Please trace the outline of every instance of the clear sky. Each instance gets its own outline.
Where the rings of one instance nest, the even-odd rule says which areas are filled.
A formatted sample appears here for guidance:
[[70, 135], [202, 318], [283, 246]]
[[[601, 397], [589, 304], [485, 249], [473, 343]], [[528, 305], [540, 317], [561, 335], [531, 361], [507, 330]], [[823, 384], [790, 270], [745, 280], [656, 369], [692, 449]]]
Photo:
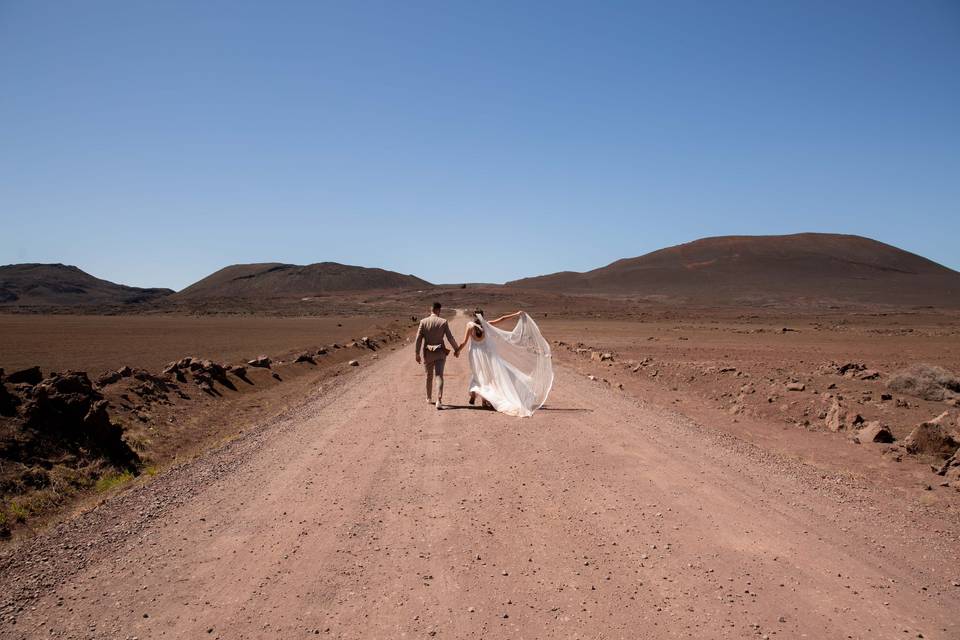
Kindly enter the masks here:
[[134, 285], [180, 288], [229, 263], [270, 261], [305, 263], [328, 260], [393, 269], [438, 282], [499, 281], [566, 269], [583, 270], [703, 236], [827, 231], [870, 235], [960, 270], [960, 2], [950, 0], [618, 2], [506, 1], [377, 2], [105, 1], [0, 0], [0, 262], [65, 262], [107, 279]]

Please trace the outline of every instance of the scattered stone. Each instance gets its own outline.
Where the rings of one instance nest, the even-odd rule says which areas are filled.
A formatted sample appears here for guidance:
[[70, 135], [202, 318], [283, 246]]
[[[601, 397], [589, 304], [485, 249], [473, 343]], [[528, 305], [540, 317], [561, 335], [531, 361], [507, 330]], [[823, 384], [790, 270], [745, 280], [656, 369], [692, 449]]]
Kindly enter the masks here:
[[359, 366], [359, 364], [360, 364], [358, 360], [350, 360], [348, 364], [354, 367]]
[[111, 371], [103, 374], [98, 377], [96, 381], [96, 385], [103, 387], [117, 382], [123, 378], [118, 371]]
[[853, 439], [857, 444], [872, 443], [892, 443], [895, 439], [887, 427], [883, 426], [879, 421], [872, 421], [866, 423], [856, 434]]
[[799, 392], [805, 390], [805, 384], [798, 382], [790, 382], [786, 384], [786, 391], [794, 391]]
[[933, 420], [921, 423], [913, 429], [904, 441], [904, 445], [908, 453], [932, 455], [947, 457], [952, 456], [960, 446], [960, 442], [940, 423], [941, 415]]
[[310, 354], [304, 351], [295, 358], [294, 362], [297, 363], [307, 362], [311, 364], [315, 364], [314, 357]]
[[247, 362], [248, 367], [249, 366], [261, 368], [270, 368], [272, 361], [270, 358], [264, 355], [262, 355], [254, 359]]
[[832, 396], [832, 401], [824, 419], [825, 426], [831, 431], [837, 432], [846, 429], [846, 413], [840, 403], [838, 398]]

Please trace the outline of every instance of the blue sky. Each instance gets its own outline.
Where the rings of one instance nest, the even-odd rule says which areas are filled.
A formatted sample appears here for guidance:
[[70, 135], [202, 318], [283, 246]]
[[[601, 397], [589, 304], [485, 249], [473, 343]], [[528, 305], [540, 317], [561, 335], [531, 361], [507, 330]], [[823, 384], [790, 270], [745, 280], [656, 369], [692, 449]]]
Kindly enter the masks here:
[[104, 278], [135, 285], [180, 288], [229, 263], [269, 261], [304, 263], [327, 260], [393, 269], [439, 282], [498, 281], [566, 269], [583, 270], [703, 236], [827, 231], [870, 235], [960, 270], [960, 3], [951, 0], [747, 2], [181, 2], [0, 0], [0, 262], [66, 262]]

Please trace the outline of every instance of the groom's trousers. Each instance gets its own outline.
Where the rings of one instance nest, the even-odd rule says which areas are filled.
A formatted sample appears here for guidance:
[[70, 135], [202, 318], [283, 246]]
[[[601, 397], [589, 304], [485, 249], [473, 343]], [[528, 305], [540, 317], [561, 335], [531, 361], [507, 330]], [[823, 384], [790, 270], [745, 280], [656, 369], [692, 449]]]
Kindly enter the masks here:
[[426, 376], [426, 387], [427, 397], [433, 398], [432, 392], [434, 377], [436, 375], [438, 384], [437, 393], [437, 400], [441, 399], [443, 395], [445, 358], [439, 358], [431, 361], [424, 359], [424, 365]]

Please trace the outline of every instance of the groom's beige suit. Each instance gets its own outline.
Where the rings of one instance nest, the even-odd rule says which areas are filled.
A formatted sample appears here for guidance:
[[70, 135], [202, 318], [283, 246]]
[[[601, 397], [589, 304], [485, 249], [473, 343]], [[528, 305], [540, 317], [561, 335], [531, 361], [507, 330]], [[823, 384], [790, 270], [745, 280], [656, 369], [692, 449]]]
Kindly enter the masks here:
[[426, 372], [426, 386], [428, 399], [431, 395], [434, 375], [438, 376], [438, 396], [442, 398], [443, 390], [443, 377], [445, 360], [449, 350], [444, 343], [445, 338], [452, 347], [456, 348], [457, 344], [449, 327], [448, 321], [436, 314], [432, 314], [421, 320], [418, 328], [415, 346], [417, 357], [421, 356]]

